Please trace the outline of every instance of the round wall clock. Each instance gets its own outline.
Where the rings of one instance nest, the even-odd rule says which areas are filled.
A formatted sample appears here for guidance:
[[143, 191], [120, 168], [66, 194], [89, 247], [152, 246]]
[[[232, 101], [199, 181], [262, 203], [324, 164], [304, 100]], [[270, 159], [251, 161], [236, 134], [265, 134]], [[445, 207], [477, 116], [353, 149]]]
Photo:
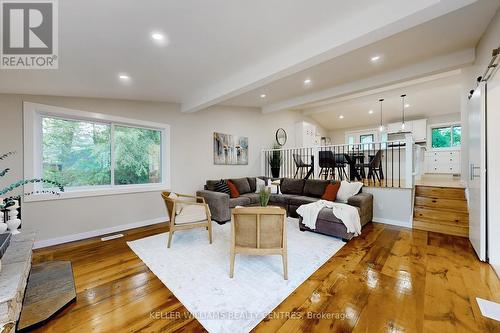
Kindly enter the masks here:
[[284, 146], [287, 140], [287, 135], [286, 131], [282, 128], [279, 128], [276, 132], [276, 141], [280, 146]]

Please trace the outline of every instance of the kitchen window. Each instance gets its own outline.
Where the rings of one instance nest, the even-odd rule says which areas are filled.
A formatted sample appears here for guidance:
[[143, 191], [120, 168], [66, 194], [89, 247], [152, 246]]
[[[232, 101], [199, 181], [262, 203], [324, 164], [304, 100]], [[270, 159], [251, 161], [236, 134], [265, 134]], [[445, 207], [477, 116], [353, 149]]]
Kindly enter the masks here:
[[441, 148], [456, 148], [461, 146], [461, 125], [451, 125], [449, 126], [443, 126], [435, 127], [431, 129], [432, 143], [432, 148], [440, 149]]
[[[66, 109], [25, 102], [25, 173], [28, 178], [44, 178], [58, 182], [65, 187], [65, 192], [58, 197], [41, 194], [24, 198], [33, 201], [72, 197], [102, 195], [163, 190], [169, 188], [169, 125]], [[33, 185], [28, 191], [39, 190], [42, 185]], [[35, 134], [29, 138], [29, 133]]]

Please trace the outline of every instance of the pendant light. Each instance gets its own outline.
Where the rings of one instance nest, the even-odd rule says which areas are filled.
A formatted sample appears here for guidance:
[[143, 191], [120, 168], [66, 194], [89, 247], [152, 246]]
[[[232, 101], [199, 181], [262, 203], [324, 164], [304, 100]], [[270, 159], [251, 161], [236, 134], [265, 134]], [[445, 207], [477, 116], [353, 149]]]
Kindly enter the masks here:
[[406, 94], [402, 94], [401, 96], [402, 102], [402, 123], [401, 128], [404, 132], [406, 126], [405, 123], [405, 100]]
[[380, 122], [379, 131], [382, 132], [384, 131], [383, 120], [383, 107], [382, 102], [383, 104], [384, 99], [379, 99], [380, 105]]

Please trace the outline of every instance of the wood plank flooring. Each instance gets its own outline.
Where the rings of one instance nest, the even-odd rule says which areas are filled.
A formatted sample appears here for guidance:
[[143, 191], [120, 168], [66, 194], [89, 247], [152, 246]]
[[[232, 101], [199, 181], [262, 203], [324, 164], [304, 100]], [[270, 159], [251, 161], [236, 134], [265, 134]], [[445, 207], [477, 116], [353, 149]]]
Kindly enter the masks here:
[[[352, 240], [330, 259], [298, 288], [255, 328], [254, 332], [476, 332], [500, 332], [500, 323], [481, 316], [475, 297], [480, 297], [500, 302], [500, 282], [489, 265], [479, 262], [466, 238], [371, 223], [364, 228], [361, 236]], [[77, 301], [35, 332], [205, 332], [203, 328], [173, 295], [135, 255], [125, 243], [128, 241], [167, 231], [166, 223], [125, 232], [125, 237], [105, 242], [93, 239], [37, 250], [34, 254], [34, 261], [57, 260], [72, 260], [77, 290]]]

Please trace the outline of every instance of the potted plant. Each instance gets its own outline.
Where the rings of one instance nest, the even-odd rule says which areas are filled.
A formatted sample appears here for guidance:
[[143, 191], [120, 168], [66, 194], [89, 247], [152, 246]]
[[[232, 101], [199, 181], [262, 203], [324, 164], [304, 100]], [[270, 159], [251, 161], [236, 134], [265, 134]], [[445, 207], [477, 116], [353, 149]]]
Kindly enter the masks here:
[[[62, 192], [64, 192], [64, 187], [59, 183], [41, 178], [35, 178], [33, 179], [20, 180], [9, 185], [4, 188], [0, 187], [0, 197], [7, 195], [14, 190], [30, 183], [43, 183], [52, 185], [52, 187], [57, 189], [50, 189], [44, 190], [42, 189], [22, 194], [25, 196], [36, 194], [49, 194], [58, 195]], [[0, 211], [2, 213], [6, 210], [18, 209], [21, 195], [16, 195], [12, 196], [9, 196], [0, 200]], [[10, 214], [14, 216], [9, 221], [4, 221], [3, 216], [0, 220], [0, 229], [5, 231], [5, 227], [4, 222], [18, 221], [17, 228], [21, 221], [16, 218], [17, 214]], [[15, 152], [10, 152], [0, 155], [0, 162], [10, 156], [15, 154]], [[10, 172], [10, 168], [6, 168], [0, 171], [0, 179]]]
[[264, 187], [260, 190], [259, 194], [259, 198], [260, 204], [262, 207], [266, 207], [268, 204], [271, 192], [271, 189], [268, 187]]
[[271, 173], [273, 178], [279, 178], [280, 173], [281, 159], [282, 161], [280, 146], [276, 144], [273, 147], [273, 149], [269, 158], [269, 162], [271, 169]]

